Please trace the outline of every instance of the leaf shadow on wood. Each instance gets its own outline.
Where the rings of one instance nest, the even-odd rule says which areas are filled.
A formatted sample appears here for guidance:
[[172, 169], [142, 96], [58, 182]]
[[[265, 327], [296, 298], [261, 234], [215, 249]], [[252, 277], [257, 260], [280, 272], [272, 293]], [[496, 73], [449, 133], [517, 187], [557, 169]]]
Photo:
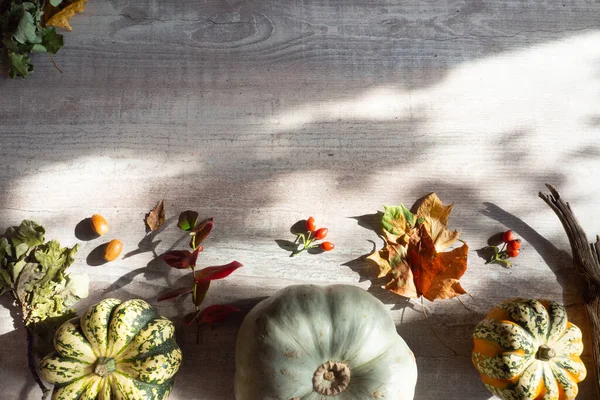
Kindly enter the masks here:
[[[155, 258], [159, 256], [156, 252], [156, 247], [163, 241], [159, 240], [154, 240], [158, 234], [159, 235], [162, 232], [179, 217], [171, 217], [166, 220], [157, 230], [148, 232], [138, 244], [138, 248], [137, 249], [127, 253], [123, 257], [124, 259], [140, 254], [147, 252], [152, 252]], [[170, 250], [171, 250], [181, 242], [187, 235], [178, 240]]]

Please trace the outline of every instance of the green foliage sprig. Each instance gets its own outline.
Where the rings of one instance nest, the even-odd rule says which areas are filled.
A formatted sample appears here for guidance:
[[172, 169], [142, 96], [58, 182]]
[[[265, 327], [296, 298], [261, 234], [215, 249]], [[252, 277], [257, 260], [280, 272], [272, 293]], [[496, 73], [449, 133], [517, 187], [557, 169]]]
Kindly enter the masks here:
[[[47, 53], [53, 56], [63, 45], [63, 36], [57, 32], [55, 27], [44, 27], [42, 23], [43, 9], [45, 1], [36, 0], [23, 2], [16, 0], [4, 2], [2, 12], [0, 16], [1, 49], [9, 68], [9, 74], [11, 78], [28, 76], [35, 69], [29, 56], [33, 53]], [[57, 6], [61, 4], [62, 0], [55, 0], [50, 3]]]

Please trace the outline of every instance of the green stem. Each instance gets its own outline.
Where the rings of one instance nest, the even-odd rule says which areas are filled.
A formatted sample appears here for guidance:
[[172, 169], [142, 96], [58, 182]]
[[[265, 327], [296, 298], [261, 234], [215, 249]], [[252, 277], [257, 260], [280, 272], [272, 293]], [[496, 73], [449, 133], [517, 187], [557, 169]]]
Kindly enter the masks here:
[[[193, 303], [196, 304], [197, 292], [197, 285], [195, 279], [195, 266], [193, 265], [191, 266], [192, 274], [193, 286], [193, 290], [192, 295]], [[198, 307], [195, 308], [198, 309]]]

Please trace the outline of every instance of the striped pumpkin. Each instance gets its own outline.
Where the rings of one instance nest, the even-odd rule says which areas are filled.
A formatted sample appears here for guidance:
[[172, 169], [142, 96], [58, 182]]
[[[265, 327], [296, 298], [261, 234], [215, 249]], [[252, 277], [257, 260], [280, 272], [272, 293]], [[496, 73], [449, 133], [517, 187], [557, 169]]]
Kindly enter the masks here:
[[174, 326], [168, 319], [158, 316], [147, 302], [137, 299], [122, 302], [116, 299], [109, 298], [93, 306], [79, 319], [73, 319], [63, 324], [57, 331], [54, 338], [55, 351], [44, 358], [41, 362], [40, 368], [42, 377], [49, 382], [55, 384], [52, 400], [94, 399], [105, 400], [151, 400], [167, 399], [172, 388], [173, 378], [181, 363], [182, 353], [174, 338]]
[[479, 372], [486, 387], [495, 395], [505, 400], [564, 400], [575, 399], [578, 392], [577, 384], [586, 377], [586, 369], [580, 358], [583, 349], [582, 336], [580, 329], [568, 321], [565, 308], [554, 301], [526, 299], [510, 299], [493, 308], [474, 330], [474, 349], [472, 355], [473, 363]]

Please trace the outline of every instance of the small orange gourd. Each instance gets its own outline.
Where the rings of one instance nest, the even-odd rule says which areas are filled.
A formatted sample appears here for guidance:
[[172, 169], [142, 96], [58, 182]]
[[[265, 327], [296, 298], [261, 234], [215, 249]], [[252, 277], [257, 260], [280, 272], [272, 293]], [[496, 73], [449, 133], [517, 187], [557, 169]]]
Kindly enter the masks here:
[[561, 305], [553, 301], [517, 298], [505, 301], [492, 309], [485, 318], [475, 327], [472, 360], [486, 387], [495, 395], [504, 400], [572, 400], [577, 396], [579, 383], [586, 377], [586, 369], [580, 358], [583, 349], [582, 334], [579, 328], [568, 321], [566, 309]]

